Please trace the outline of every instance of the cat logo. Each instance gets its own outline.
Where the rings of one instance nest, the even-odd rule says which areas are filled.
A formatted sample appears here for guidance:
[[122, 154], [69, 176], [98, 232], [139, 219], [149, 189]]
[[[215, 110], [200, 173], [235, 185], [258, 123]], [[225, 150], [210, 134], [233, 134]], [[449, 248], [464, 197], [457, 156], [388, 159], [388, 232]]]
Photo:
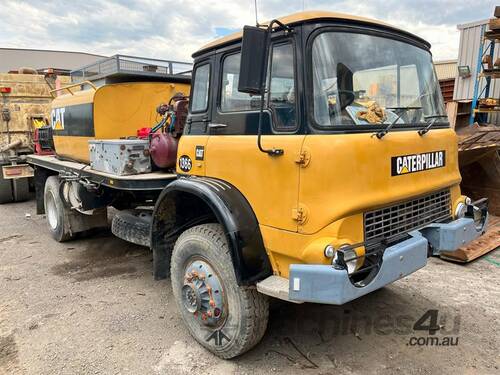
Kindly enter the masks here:
[[445, 150], [431, 152], [418, 154], [407, 155], [392, 157], [391, 160], [391, 172], [392, 176], [396, 176], [428, 170], [444, 167], [446, 163], [445, 154]]
[[56, 108], [52, 110], [51, 115], [51, 125], [53, 130], [64, 130], [64, 118], [65, 108], [63, 107], [61, 108]]

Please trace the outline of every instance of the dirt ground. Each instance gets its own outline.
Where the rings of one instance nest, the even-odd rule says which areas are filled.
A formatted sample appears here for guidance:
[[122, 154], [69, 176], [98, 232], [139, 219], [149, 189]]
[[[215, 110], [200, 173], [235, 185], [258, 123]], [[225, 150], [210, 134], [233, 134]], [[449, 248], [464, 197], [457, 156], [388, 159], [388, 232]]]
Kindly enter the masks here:
[[[0, 374], [181, 374], [202, 373], [206, 374], [301, 373], [319, 374], [396, 373], [423, 374], [500, 374], [499, 328], [500, 296], [500, 250], [495, 251], [465, 266], [431, 258], [427, 267], [400, 281], [344, 306], [274, 303], [267, 332], [261, 343], [249, 353], [230, 361], [220, 360], [202, 349], [187, 333], [174, 304], [169, 280], [154, 281], [151, 275], [152, 257], [148, 249], [129, 244], [104, 233], [94, 237], [61, 244], [52, 240], [47, 231], [44, 217], [34, 215], [34, 201], [0, 206]], [[432, 316], [437, 316], [440, 329], [431, 336], [429, 329]], [[437, 310], [427, 314], [415, 328], [414, 324], [429, 310]]]

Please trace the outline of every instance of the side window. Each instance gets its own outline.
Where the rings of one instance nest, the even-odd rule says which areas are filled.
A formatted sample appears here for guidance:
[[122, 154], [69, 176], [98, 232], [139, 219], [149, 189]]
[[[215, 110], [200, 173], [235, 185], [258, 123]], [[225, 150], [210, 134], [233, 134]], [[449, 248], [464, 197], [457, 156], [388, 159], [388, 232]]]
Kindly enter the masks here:
[[269, 90], [268, 107], [272, 110], [275, 128], [279, 130], [290, 131], [296, 129], [296, 111], [295, 88], [294, 60], [293, 47], [291, 43], [275, 45], [272, 50], [268, 86]]
[[206, 110], [208, 106], [209, 89], [210, 75], [210, 64], [205, 64], [197, 67], [193, 76], [194, 78], [194, 84], [192, 97], [191, 108], [191, 112], [202, 112]]
[[227, 112], [256, 110], [259, 106], [259, 97], [253, 97], [248, 94], [244, 93], [238, 91], [239, 73], [241, 56], [240, 52], [226, 56], [223, 61], [222, 78], [221, 107], [221, 112]]

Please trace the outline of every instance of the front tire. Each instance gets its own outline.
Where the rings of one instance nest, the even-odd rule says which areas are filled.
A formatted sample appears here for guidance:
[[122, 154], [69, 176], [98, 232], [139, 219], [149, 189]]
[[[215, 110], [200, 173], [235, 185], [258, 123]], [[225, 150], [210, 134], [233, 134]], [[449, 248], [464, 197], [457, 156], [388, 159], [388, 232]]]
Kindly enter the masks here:
[[219, 357], [226, 359], [235, 357], [251, 349], [260, 341], [267, 327], [269, 307], [268, 299], [253, 287], [238, 286], [228, 245], [222, 226], [218, 224], [205, 224], [190, 228], [180, 235], [174, 247], [171, 262], [171, 282], [175, 300], [182, 317], [191, 335], [204, 347]]

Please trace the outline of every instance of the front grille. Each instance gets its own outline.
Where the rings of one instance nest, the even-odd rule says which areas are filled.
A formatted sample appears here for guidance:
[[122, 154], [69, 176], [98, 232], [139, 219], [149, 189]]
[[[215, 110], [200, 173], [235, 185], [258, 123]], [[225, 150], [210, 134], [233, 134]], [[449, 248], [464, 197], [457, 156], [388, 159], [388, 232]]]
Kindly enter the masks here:
[[376, 238], [385, 239], [389, 241], [393, 240], [401, 235], [416, 229], [420, 229], [431, 223], [445, 221], [450, 218], [451, 202], [449, 189], [446, 189], [421, 197], [406, 201], [387, 207], [367, 212], [364, 214], [365, 232], [365, 241]]

